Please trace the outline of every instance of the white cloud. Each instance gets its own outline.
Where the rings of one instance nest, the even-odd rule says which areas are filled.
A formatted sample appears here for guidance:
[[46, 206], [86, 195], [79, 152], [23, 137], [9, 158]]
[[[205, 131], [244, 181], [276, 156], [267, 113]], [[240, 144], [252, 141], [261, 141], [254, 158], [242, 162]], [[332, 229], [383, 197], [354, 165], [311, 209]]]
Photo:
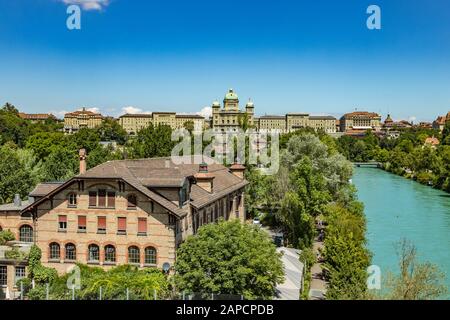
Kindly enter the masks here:
[[143, 110], [142, 109], [131, 106], [127, 106], [123, 108], [122, 109], [123, 113], [134, 114], [138, 114], [143, 112]]
[[87, 111], [90, 111], [96, 113], [100, 113], [100, 109], [97, 107], [93, 107], [89, 108], [86, 108]]
[[196, 112], [196, 114], [204, 117], [207, 119], [212, 115], [212, 108], [210, 107], [204, 107], [200, 112]]
[[69, 111], [63, 110], [51, 110], [53, 111], [49, 111], [49, 113], [54, 115], [55, 116], [60, 119], [64, 118], [64, 115], [67, 113], [69, 113]]
[[87, 10], [101, 10], [110, 4], [110, 0], [60, 0], [64, 3], [68, 5], [78, 5], [82, 7], [82, 9]]

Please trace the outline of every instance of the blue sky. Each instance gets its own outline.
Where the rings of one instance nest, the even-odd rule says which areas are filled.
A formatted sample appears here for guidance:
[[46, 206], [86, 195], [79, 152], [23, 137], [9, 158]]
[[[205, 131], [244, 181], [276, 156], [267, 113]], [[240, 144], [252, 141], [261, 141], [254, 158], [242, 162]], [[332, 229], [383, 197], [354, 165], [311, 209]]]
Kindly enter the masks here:
[[[192, 0], [88, 0], [82, 11], [81, 30], [69, 31], [66, 27], [66, 4], [82, 0], [0, 0], [0, 103], [11, 102], [26, 112], [52, 112], [59, 115], [83, 106], [100, 109], [101, 113], [118, 116], [125, 110], [158, 111], [197, 112], [211, 104], [214, 99], [222, 100], [228, 88], [234, 88], [243, 103], [249, 98], [253, 99], [258, 114], [283, 114], [289, 112], [329, 113], [337, 116], [355, 109], [380, 112], [384, 117], [389, 111], [395, 119], [432, 120], [450, 110], [450, 2], [446, 0], [343, 0], [339, 1], [311, 0]], [[366, 26], [366, 8], [371, 4], [380, 5], [382, 15], [382, 30], [368, 30]]]

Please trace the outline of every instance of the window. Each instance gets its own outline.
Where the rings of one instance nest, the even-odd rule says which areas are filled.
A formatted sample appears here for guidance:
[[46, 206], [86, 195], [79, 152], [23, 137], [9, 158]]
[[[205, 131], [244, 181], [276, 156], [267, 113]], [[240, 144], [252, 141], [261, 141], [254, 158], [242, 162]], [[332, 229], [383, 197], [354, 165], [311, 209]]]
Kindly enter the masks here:
[[69, 260], [72, 261], [76, 260], [76, 248], [74, 244], [70, 243], [67, 243], [65, 247], [65, 260]]
[[114, 246], [112, 245], [109, 245], [105, 246], [105, 262], [114, 263], [116, 262], [116, 251]]
[[61, 216], [58, 216], [58, 223], [59, 231], [66, 231], [67, 229], [67, 216], [63, 215], [59, 215]]
[[71, 207], [76, 207], [77, 205], [77, 195], [74, 193], [70, 193], [68, 196], [68, 206]]
[[128, 248], [128, 262], [131, 264], [139, 264], [140, 262], [140, 253], [139, 248], [135, 246], [132, 246]]
[[54, 242], [50, 244], [49, 249], [49, 259], [52, 260], [60, 260], [60, 245], [57, 243]]
[[93, 244], [92, 244], [88, 246], [88, 252], [89, 254], [88, 258], [88, 262], [97, 262], [100, 260], [99, 257], [99, 248], [97, 245]]
[[96, 207], [97, 205], [97, 192], [93, 191], [90, 191], [89, 194], [89, 207]]
[[101, 233], [102, 234], [106, 233], [106, 217], [102, 216], [103, 217], [98, 217], [98, 226], [97, 233]]
[[152, 247], [147, 247], [145, 250], [145, 264], [148, 265], [156, 265], [157, 261], [156, 256], [156, 249]]
[[111, 191], [108, 191], [107, 193], [107, 197], [108, 207], [113, 208], [115, 207], [115, 192]]
[[16, 285], [18, 281], [24, 278], [25, 278], [26, 275], [25, 270], [25, 266], [16, 266], [15, 269], [15, 279]]
[[86, 232], [86, 216], [78, 216], [78, 232]]
[[130, 195], [129, 194], [127, 198], [128, 202], [128, 206], [127, 204], [128, 209], [136, 209], [137, 205], [137, 199], [135, 195], [133, 194]]
[[138, 218], [138, 235], [147, 235], [147, 218]]
[[29, 242], [29, 243], [33, 242], [33, 229], [31, 226], [27, 225], [24, 225], [20, 227], [19, 232], [19, 241], [24, 242]]
[[0, 286], [6, 286], [7, 284], [7, 267], [5, 266], [0, 266]]
[[118, 220], [118, 234], [126, 234], [126, 217], [119, 217]]
[[101, 189], [101, 190], [98, 191], [98, 206], [101, 207], [106, 207], [106, 190]]
[[99, 189], [97, 193], [97, 191], [90, 191], [89, 194], [89, 207], [95, 207], [106, 208], [106, 207], [110, 208], [114, 208], [115, 206], [115, 192], [113, 191], [108, 191], [105, 189]]

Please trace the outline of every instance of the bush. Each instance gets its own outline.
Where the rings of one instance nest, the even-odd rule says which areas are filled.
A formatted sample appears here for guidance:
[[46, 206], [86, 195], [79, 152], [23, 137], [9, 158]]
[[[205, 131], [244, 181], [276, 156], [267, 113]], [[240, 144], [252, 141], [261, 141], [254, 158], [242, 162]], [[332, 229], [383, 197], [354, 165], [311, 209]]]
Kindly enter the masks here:
[[199, 229], [197, 234], [188, 238], [177, 251], [175, 283], [177, 290], [195, 293], [243, 295], [248, 299], [262, 298], [269, 299], [275, 295], [275, 285], [283, 280], [283, 269], [279, 254], [267, 233], [259, 228], [241, 223], [236, 219], [231, 221], [220, 221], [216, 223], [204, 225]]
[[15, 236], [14, 233], [9, 230], [2, 230], [4, 231], [0, 231], [0, 245], [5, 245], [8, 241], [12, 241], [15, 240]]
[[6, 251], [5, 252], [5, 258], [7, 259], [14, 260], [18, 260], [20, 261], [26, 259], [27, 256], [26, 253], [25, 253], [21, 251], [17, 248], [13, 248], [13, 249]]

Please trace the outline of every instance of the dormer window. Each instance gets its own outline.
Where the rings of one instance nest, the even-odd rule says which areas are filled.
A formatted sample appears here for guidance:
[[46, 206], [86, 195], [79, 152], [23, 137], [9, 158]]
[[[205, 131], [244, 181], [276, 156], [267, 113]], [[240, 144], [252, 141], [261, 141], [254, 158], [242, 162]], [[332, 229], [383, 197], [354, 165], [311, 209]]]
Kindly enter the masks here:
[[77, 205], [77, 194], [75, 193], [70, 193], [68, 196], [68, 207], [76, 207]]
[[94, 208], [98, 207], [99, 208], [115, 208], [115, 191], [109, 191], [105, 189], [100, 189], [96, 191], [90, 191], [89, 194], [89, 207]]
[[127, 208], [130, 209], [136, 209], [137, 205], [137, 199], [136, 195], [132, 194], [130, 194], [129, 196], [128, 194], [127, 201], [128, 201], [127, 204]]

